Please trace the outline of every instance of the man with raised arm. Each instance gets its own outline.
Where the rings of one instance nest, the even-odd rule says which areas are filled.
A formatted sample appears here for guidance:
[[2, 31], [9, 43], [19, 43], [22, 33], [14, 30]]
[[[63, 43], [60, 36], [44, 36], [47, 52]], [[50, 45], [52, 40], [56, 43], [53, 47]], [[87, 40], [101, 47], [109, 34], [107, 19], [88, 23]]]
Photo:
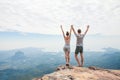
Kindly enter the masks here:
[[[75, 57], [79, 67], [82, 67], [84, 63], [83, 50], [83, 40], [85, 36], [88, 31], [89, 27], [89, 25], [87, 25], [87, 28], [85, 32], [83, 33], [85, 34], [81, 34], [81, 29], [78, 29], [77, 34], [73, 27], [73, 24], [71, 27], [75, 35], [77, 40], [76, 41], [76, 46], [75, 53]], [[81, 59], [78, 58], [78, 53], [80, 52]], [[80, 62], [80, 60], [81, 60], [81, 61]]]

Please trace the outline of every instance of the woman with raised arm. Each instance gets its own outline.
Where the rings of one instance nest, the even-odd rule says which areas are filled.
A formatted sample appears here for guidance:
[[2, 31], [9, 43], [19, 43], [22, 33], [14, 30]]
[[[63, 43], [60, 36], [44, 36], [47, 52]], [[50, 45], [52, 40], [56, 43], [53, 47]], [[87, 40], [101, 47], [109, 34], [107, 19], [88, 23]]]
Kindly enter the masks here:
[[62, 25], [61, 26], [61, 31], [62, 31], [65, 43], [63, 50], [64, 50], [65, 54], [66, 66], [69, 66], [70, 58], [70, 45], [71, 33], [72, 29], [70, 27], [70, 32], [67, 31], [66, 34], [66, 36], [63, 30]]

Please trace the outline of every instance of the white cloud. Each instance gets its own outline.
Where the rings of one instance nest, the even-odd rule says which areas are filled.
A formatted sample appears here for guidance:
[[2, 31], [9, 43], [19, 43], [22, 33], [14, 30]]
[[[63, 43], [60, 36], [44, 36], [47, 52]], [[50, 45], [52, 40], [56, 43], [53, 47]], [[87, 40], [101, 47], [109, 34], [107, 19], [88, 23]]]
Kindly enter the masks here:
[[15, 31], [28, 32], [38, 33], [47, 34], [57, 34], [61, 33], [59, 27], [60, 24], [63, 24], [65, 30], [69, 29], [70, 24], [74, 24], [76, 29], [80, 26], [82, 26], [83, 31], [84, 30], [86, 29], [85, 25], [90, 24], [91, 28], [89, 32], [89, 34], [94, 34], [99, 33], [105, 35], [120, 35], [120, 32], [117, 30], [120, 30], [120, 26], [119, 28], [120, 22], [120, 0], [1, 0], [0, 3], [0, 31], [11, 30]]

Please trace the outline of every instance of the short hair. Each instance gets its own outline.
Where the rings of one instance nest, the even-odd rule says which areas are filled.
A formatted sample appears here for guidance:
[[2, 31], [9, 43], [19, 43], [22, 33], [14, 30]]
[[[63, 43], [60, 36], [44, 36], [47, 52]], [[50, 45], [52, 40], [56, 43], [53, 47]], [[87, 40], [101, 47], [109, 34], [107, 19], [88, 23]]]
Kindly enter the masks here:
[[67, 30], [66, 35], [67, 36], [69, 36], [69, 32]]
[[81, 33], [81, 29], [78, 29], [78, 33]]

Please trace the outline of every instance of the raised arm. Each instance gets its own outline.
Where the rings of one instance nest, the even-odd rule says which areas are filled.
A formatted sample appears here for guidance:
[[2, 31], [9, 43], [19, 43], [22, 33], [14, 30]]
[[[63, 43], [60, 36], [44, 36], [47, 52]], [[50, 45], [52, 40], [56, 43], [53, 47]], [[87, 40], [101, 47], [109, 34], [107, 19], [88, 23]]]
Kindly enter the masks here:
[[61, 26], [61, 30], [63, 34], [63, 36], [65, 39], [65, 35], [61, 24], [60, 28]]
[[77, 34], [74, 29], [72, 24], [71, 27], [75, 35], [77, 35]]
[[85, 36], [86, 34], [87, 33], [89, 29], [89, 25], [87, 25], [87, 28], [85, 32], [84, 33]]
[[[71, 38], [72, 27], [70, 29], [70, 36]], [[71, 26], [72, 26], [72, 25], [71, 24]]]

